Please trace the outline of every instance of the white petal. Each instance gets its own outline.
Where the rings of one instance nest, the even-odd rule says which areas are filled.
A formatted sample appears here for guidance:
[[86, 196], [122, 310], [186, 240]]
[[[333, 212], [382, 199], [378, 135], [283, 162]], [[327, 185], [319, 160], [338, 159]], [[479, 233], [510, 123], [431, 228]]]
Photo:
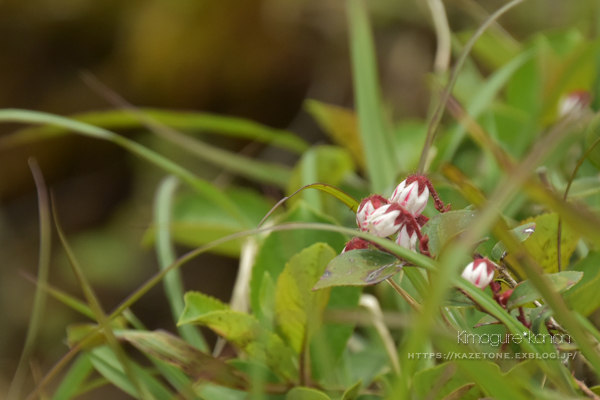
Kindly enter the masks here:
[[392, 202], [398, 202], [398, 199], [400, 195], [404, 189], [406, 185], [406, 180], [404, 180], [397, 186], [392, 195], [389, 199]]

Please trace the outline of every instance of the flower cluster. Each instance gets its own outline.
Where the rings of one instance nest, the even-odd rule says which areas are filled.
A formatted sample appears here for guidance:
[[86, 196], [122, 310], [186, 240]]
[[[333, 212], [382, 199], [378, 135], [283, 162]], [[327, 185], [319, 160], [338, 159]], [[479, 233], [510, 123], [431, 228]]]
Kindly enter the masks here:
[[[445, 207], [437, 195], [428, 178], [422, 175], [417, 174], [410, 176], [398, 185], [391, 196], [387, 199], [380, 195], [372, 195], [362, 200], [357, 210], [356, 219], [358, 228], [364, 232], [368, 232], [379, 237], [389, 237], [397, 234], [395, 242], [401, 246], [416, 252], [418, 247], [422, 254], [428, 254], [427, 241], [421, 233], [421, 227], [428, 221], [427, 217], [421, 214], [426, 207], [430, 194], [434, 199], [436, 207], [441, 213], [447, 211], [450, 207]], [[369, 242], [359, 238], [355, 238], [346, 244], [344, 251], [364, 248], [368, 248]]]

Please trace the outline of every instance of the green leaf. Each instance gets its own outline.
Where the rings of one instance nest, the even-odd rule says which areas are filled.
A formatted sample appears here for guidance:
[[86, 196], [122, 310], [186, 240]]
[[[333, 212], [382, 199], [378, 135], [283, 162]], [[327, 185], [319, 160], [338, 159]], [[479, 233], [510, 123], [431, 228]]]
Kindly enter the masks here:
[[394, 157], [391, 136], [387, 130], [384, 119], [374, 45], [367, 9], [364, 0], [348, 0], [347, 6], [350, 34], [350, 44], [352, 56], [352, 65], [356, 107], [359, 121], [359, 129], [365, 154], [368, 175], [373, 192], [381, 193], [393, 185], [397, 168], [396, 158]]
[[376, 284], [396, 274], [406, 264], [391, 254], [375, 250], [352, 250], [341, 254], [331, 261], [320, 279], [316, 284], [313, 289], [314, 290], [326, 288], [334, 286], [366, 286]]
[[[528, 279], [527, 281], [522, 282], [515, 288], [508, 301], [507, 308], [511, 309], [524, 306], [527, 304], [539, 299], [542, 297], [532, 283]], [[557, 292], [561, 293], [572, 287], [581, 280], [584, 272], [576, 271], [564, 271], [558, 273], [545, 275], [552, 289]]]
[[[198, 247], [234, 233], [245, 231], [246, 227], [237, 220], [219, 208], [214, 207], [210, 200], [203, 196], [193, 193], [184, 193], [176, 199], [173, 210], [171, 229], [174, 241], [192, 247]], [[271, 204], [262, 196], [252, 190], [237, 188], [230, 188], [226, 192], [234, 204], [238, 206], [252, 226], [257, 226], [263, 217], [271, 208]], [[233, 240], [218, 246], [210, 251], [234, 257], [239, 257], [242, 240]], [[144, 239], [145, 243], [152, 239], [155, 233], [155, 229], [151, 228]]]
[[[545, 272], [552, 273], [558, 271], [557, 241], [558, 213], [540, 215], [522, 222], [534, 222], [536, 226], [535, 232], [522, 244], [535, 259], [538, 264], [541, 265]], [[567, 224], [563, 223], [561, 242], [561, 259], [564, 270], [569, 264], [569, 260], [575, 249], [581, 235]], [[524, 272], [515, 267], [515, 271], [524, 278]], [[506, 258], [510, 265], [511, 255]]]
[[[217, 133], [229, 136], [247, 139], [273, 145], [298, 153], [302, 153], [310, 147], [304, 140], [290, 132], [268, 127], [249, 120], [228, 116], [223, 116], [205, 113], [197, 113], [143, 108], [138, 110], [146, 116], [159, 123], [175, 129], [190, 131], [200, 131], [210, 133]], [[111, 110], [107, 111], [97, 111], [69, 116], [74, 120], [107, 129], [123, 129], [140, 128], [144, 126], [141, 119], [128, 110]], [[0, 148], [29, 143], [41, 139], [59, 136], [71, 133], [67, 128], [45, 126], [43, 127], [24, 129], [12, 135], [3, 137], [0, 141]]]
[[275, 293], [276, 287], [274, 282], [269, 273], [265, 271], [263, 278], [262, 285], [260, 291], [260, 296], [259, 300], [260, 304], [261, 316], [262, 317], [261, 322], [266, 328], [272, 329], [274, 325], [275, 315], [276, 301], [276, 297]]
[[306, 100], [305, 107], [308, 111], [336, 145], [343, 147], [349, 152], [357, 164], [363, 169], [365, 165], [365, 159], [361, 141], [358, 131], [357, 120], [355, 113], [351, 110], [314, 100]]
[[[456, 372], [456, 366], [451, 363], [444, 363], [434, 367], [420, 371], [414, 376], [414, 384], [416, 395], [420, 398], [443, 399], [447, 396], [473, 382], [473, 381], [460, 371]], [[461, 398], [466, 400], [473, 399], [478, 399], [483, 397], [483, 393], [476, 387], [471, 386], [463, 395]]]
[[430, 219], [422, 228], [422, 234], [429, 236], [429, 248], [432, 255], [435, 256], [439, 255], [444, 247], [452, 240], [457, 239], [459, 234], [467, 230], [468, 226], [476, 215], [476, 211], [466, 209], [464, 210], [451, 211], [439, 214]]
[[185, 308], [180, 318], [180, 323], [182, 318], [189, 318], [186, 316], [201, 316], [216, 311], [230, 310], [228, 305], [213, 297], [200, 292], [189, 291], [185, 293], [184, 298], [185, 304]]
[[[289, 196], [300, 188], [308, 186], [316, 182], [337, 186], [341, 183], [346, 175], [354, 170], [354, 164], [350, 156], [347, 151], [339, 147], [322, 145], [312, 148], [303, 154], [301, 159], [294, 169], [291, 177], [288, 181], [287, 190]], [[331, 206], [325, 207], [334, 200], [325, 194], [313, 191], [303, 191], [302, 197], [316, 210], [322, 212], [326, 211], [329, 215], [333, 211]], [[299, 197], [293, 197], [288, 200], [293, 204], [299, 200]]]
[[[274, 282], [278, 277], [291, 257], [315, 243], [321, 242], [329, 244], [337, 252], [342, 250], [347, 239], [341, 234], [332, 232], [313, 230], [289, 230], [291, 231], [272, 232], [264, 240], [258, 252], [252, 272], [251, 287], [251, 308], [260, 319], [262, 315], [260, 309], [260, 293], [265, 272], [269, 273]], [[336, 222], [326, 216], [316, 212], [307, 206], [302, 200], [286, 213], [276, 220], [277, 224], [294, 221], [327, 223], [331, 224]]]
[[348, 388], [344, 393], [341, 399], [342, 400], [356, 400], [360, 393], [360, 391], [362, 387], [362, 380], [357, 381], [352, 387]]
[[262, 362], [288, 380], [293, 380], [298, 375], [294, 362], [294, 353], [278, 336], [261, 326], [259, 322], [254, 316], [230, 310], [223, 304], [207, 296], [196, 293], [186, 294], [185, 300], [186, 306], [178, 324], [187, 324], [191, 323], [206, 326], [257, 361]]
[[287, 395], [285, 400], [331, 400], [329, 396], [322, 392], [318, 390], [310, 388], [304, 387], [294, 387]]
[[594, 311], [600, 307], [600, 292], [599, 288], [600, 278], [600, 252], [590, 252], [587, 257], [575, 265], [573, 269], [582, 272], [583, 276], [581, 280], [564, 294], [565, 301], [569, 307], [585, 316], [589, 316]]
[[117, 336], [127, 341], [144, 353], [177, 367], [196, 380], [206, 380], [224, 386], [232, 388], [243, 389], [248, 386], [247, 380], [235, 368], [216, 358], [199, 350], [182, 340], [164, 331], [147, 332], [143, 331], [128, 330], [118, 332]]
[[265, 378], [263, 379], [267, 382], [276, 384], [283, 382], [275, 374], [274, 372], [263, 365], [245, 360], [237, 359], [232, 359], [227, 361], [227, 364], [233, 366], [233, 367], [251, 377], [258, 375]]
[[195, 390], [199, 395], [202, 400], [248, 400], [248, 393], [244, 391], [240, 391], [216, 385], [209, 383], [202, 383], [195, 388]]
[[279, 276], [277, 283], [275, 295], [275, 306], [277, 326], [288, 344], [299, 354], [304, 350], [304, 346], [309, 343], [314, 333], [319, 327], [321, 323], [323, 312], [329, 300], [330, 290], [316, 292], [310, 291], [329, 263], [336, 255], [335, 251], [323, 243], [317, 243], [305, 249], [290, 259], [284, 270]]
[[[518, 226], [510, 231], [511, 233], [519, 243], [522, 243], [534, 233], [537, 225], [533, 222], [531, 222], [526, 224]], [[495, 260], [500, 260], [504, 258], [506, 254], [506, 249], [503, 242], [499, 241], [493, 248], [491, 253], [491, 257]]]
[[[483, 33], [476, 42], [473, 48], [472, 53], [478, 61], [480, 61], [488, 68], [492, 70], [498, 69], [505, 64], [518, 55], [521, 47], [519, 43], [506, 34], [501, 29], [495, 30], [490, 29]], [[457, 35], [463, 44], [473, 35], [473, 31], [465, 31]]]

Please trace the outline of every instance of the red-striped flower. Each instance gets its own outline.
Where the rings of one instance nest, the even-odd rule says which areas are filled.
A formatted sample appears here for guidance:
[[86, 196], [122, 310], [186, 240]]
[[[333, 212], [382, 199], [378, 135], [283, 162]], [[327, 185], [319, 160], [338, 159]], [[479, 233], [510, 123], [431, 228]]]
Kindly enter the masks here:
[[489, 259], [485, 258], [481, 258], [475, 260], [467, 265], [462, 274], [462, 277], [472, 283], [479, 288], [484, 289], [491, 283], [494, 277], [494, 271], [495, 273], [494, 265]]
[[409, 212], [416, 216], [421, 214], [428, 202], [430, 192], [424, 176], [416, 175], [412, 175], [398, 185], [390, 198], [390, 202], [398, 204]]

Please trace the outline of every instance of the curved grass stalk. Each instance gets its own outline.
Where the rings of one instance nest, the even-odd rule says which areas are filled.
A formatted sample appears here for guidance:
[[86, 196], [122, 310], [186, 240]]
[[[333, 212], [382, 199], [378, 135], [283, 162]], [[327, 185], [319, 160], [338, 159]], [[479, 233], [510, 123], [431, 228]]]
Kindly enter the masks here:
[[35, 345], [43, 317], [47, 295], [43, 287], [48, 281], [51, 251], [51, 220], [49, 200], [47, 189], [43, 176], [35, 159], [30, 159], [29, 163], [35, 182], [38, 194], [40, 239], [40, 249], [38, 267], [38, 275], [37, 280], [39, 283], [35, 291], [33, 309], [31, 314], [23, 348], [17, 367], [16, 371], [8, 391], [7, 400], [13, 400], [19, 398], [26, 375], [26, 369], [34, 350]]
[[121, 347], [110, 325], [110, 320], [105, 313], [98, 299], [83, 272], [62, 230], [62, 228], [58, 220], [56, 209], [52, 208], [57, 232], [66, 253], [74, 274], [86, 298], [87, 302], [106, 338], [108, 343], [122, 367], [125, 374], [131, 383], [138, 395], [143, 399], [154, 400], [153, 396], [144, 385], [142, 385], [133, 369], [128, 357]]
[[211, 183], [200, 178], [184, 168], [163, 156], [133, 141], [102, 128], [47, 113], [16, 109], [5, 109], [0, 111], [0, 122], [15, 122], [33, 124], [44, 124], [58, 126], [87, 136], [112, 142], [168, 172], [179, 177], [183, 181], [205, 196], [217, 206], [229, 213], [245, 227], [253, 226], [249, 220], [239, 209], [236, 204]]
[[502, 15], [525, 0], [513, 0], [506, 4], [495, 12], [479, 27], [466, 44], [452, 69], [448, 83], [442, 93], [429, 123], [428, 130], [424, 146], [422, 152], [419, 164], [418, 171], [424, 174], [429, 151], [432, 145], [436, 135], [438, 126], [440, 122], [447, 102], [451, 94], [455, 84], [458, 78], [458, 74], [476, 42], [489, 26], [490, 26]]
[[373, 324], [383, 343], [395, 373], [400, 375], [400, 365], [393, 338], [388, 328], [385, 323], [382, 311], [379, 302], [376, 297], [370, 294], [362, 294], [359, 301], [359, 305], [367, 309], [371, 315]]
[[[569, 191], [576, 176], [579, 170], [583, 163], [591, 153], [594, 149], [600, 142], [600, 138], [598, 138], [588, 149], [581, 157], [578, 162], [570, 177], [566, 188], [563, 197], [563, 201], [566, 202], [567, 200]], [[561, 271], [561, 256], [561, 249], [562, 223], [562, 219], [559, 214], [558, 226], [557, 231], [557, 253], [558, 271]]]
[[445, 73], [449, 68], [451, 56], [451, 33], [444, 5], [441, 0], [427, 0], [427, 4], [430, 10], [433, 20], [436, 33], [437, 42], [436, 53], [434, 64], [434, 69], [436, 73], [441, 74]]

